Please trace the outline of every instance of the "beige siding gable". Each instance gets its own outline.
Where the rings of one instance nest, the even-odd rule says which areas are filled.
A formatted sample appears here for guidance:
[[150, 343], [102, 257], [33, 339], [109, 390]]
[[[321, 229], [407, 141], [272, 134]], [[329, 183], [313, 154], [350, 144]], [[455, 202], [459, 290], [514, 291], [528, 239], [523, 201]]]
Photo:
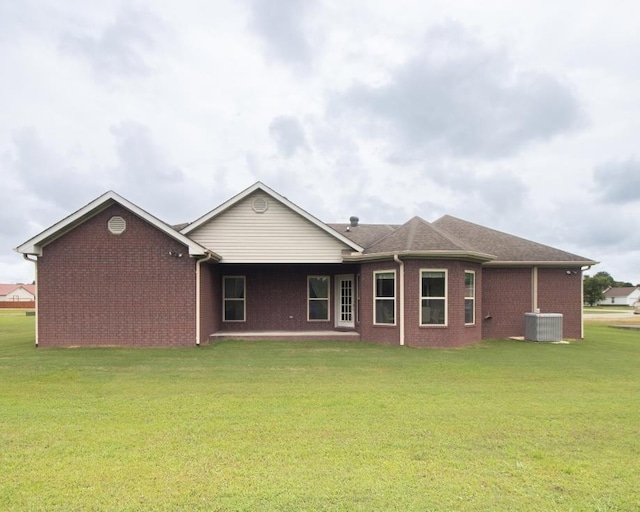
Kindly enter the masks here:
[[189, 238], [222, 256], [222, 263], [334, 263], [342, 262], [342, 250], [351, 248], [270, 195], [259, 190], [244, 198], [189, 233]]

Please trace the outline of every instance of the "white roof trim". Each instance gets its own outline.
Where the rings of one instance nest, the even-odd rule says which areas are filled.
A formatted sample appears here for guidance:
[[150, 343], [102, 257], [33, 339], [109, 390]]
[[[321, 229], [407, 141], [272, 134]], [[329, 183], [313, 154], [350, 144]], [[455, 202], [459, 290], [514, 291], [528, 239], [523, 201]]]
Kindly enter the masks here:
[[386, 252], [358, 254], [354, 253], [343, 256], [343, 261], [347, 262], [370, 261], [392, 259], [397, 255], [398, 257], [416, 259], [461, 259], [470, 260], [483, 263], [495, 258], [495, 256], [479, 252], [474, 251], [456, 250], [403, 250], [401, 251], [390, 251]]
[[258, 190], [263, 192], [280, 202], [310, 222], [329, 234], [347, 245], [356, 251], [361, 252], [365, 249], [296, 205], [261, 182], [256, 183], [225, 202], [185, 227], [179, 232], [186, 235], [225, 211]]
[[575, 267], [592, 266], [600, 263], [598, 261], [588, 260], [568, 260], [564, 261], [560, 260], [545, 260], [541, 261], [517, 260], [514, 261], [500, 260], [484, 262], [484, 266], [493, 267], [528, 267], [532, 266], [547, 267]]
[[169, 236], [188, 247], [190, 255], [194, 256], [199, 255], [212, 254], [220, 260], [220, 257], [172, 228], [160, 220], [116, 193], [112, 191], [108, 191], [78, 210], [40, 233], [13, 250], [20, 253], [41, 256], [43, 247], [115, 203], [119, 204]]

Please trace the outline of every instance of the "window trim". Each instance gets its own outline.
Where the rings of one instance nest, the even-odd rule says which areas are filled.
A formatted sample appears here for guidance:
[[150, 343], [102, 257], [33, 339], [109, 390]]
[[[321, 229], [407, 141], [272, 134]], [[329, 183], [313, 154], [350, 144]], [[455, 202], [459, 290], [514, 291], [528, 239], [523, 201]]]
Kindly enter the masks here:
[[[448, 295], [449, 282], [448, 269], [442, 268], [421, 268], [419, 271], [419, 284], [418, 288], [419, 300], [419, 327], [435, 327], [439, 328], [448, 327]], [[424, 272], [440, 272], [444, 273], [445, 283], [444, 290], [445, 294], [444, 297], [438, 296], [424, 297], [422, 294], [422, 280]], [[423, 323], [423, 312], [422, 301], [426, 299], [433, 299], [444, 300], [444, 323]]]
[[[329, 275], [307, 275], [307, 322], [330, 322], [331, 318], [331, 280]], [[310, 298], [310, 278], [327, 278], [327, 298]], [[315, 301], [326, 301], [327, 305], [327, 319], [310, 319], [310, 304], [312, 300]]]
[[[241, 323], [246, 322], [247, 318], [246, 297], [246, 276], [242, 275], [226, 275], [222, 277], [222, 321], [229, 323]], [[225, 281], [229, 278], [238, 279], [242, 279], [243, 285], [243, 296], [241, 299], [235, 298], [226, 298], [226, 290]], [[230, 320], [226, 319], [226, 301], [241, 301], [243, 305], [243, 320]]]
[[[465, 278], [464, 281], [464, 297], [465, 325], [468, 326], [476, 325], [476, 272], [472, 270], [465, 270], [464, 273]], [[467, 296], [466, 279], [467, 274], [473, 275], [473, 296]], [[473, 303], [472, 312], [472, 322], [468, 323], [466, 321], [466, 301], [470, 299]]]
[[[396, 308], [397, 286], [396, 269], [391, 269], [387, 270], [379, 270], [373, 272], [373, 326], [397, 326], [397, 313]], [[378, 298], [376, 288], [378, 274], [393, 274], [394, 285], [393, 289], [394, 293], [393, 297], [382, 297]], [[393, 300], [393, 323], [385, 323], [377, 322], [376, 313], [377, 300]]]
[[360, 307], [361, 297], [360, 290], [361, 284], [360, 273], [355, 275], [356, 300], [355, 307], [355, 320], [356, 324], [360, 324]]

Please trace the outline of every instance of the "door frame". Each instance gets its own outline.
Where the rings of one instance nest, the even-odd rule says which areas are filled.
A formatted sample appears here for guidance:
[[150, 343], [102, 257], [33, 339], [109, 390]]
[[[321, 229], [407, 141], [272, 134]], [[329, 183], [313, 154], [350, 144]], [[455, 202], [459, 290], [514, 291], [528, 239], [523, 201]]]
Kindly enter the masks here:
[[[341, 274], [339, 275], [335, 275], [334, 282], [335, 297], [334, 306], [335, 320], [334, 324], [336, 328], [355, 328], [355, 278], [354, 274]], [[351, 292], [349, 298], [350, 300], [348, 305], [350, 314], [350, 320], [343, 320], [342, 312], [343, 298], [344, 300], [342, 282], [350, 282], [350, 288]]]

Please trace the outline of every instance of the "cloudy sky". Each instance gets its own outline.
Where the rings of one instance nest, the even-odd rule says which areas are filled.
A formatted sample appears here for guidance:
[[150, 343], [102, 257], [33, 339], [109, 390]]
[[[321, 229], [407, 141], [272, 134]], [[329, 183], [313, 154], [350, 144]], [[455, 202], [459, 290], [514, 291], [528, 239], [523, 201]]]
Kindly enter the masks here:
[[34, 268], [12, 249], [110, 188], [168, 223], [189, 222], [260, 179], [321, 220], [344, 223], [353, 214], [366, 223], [402, 223], [416, 214], [431, 222], [446, 213], [601, 261], [592, 271], [608, 270], [616, 279], [640, 283], [640, 9], [638, 1], [592, 1], [432, 0], [356, 1], [338, 0], [194, 0], [174, 1], [0, 0], [0, 282], [32, 281]]

